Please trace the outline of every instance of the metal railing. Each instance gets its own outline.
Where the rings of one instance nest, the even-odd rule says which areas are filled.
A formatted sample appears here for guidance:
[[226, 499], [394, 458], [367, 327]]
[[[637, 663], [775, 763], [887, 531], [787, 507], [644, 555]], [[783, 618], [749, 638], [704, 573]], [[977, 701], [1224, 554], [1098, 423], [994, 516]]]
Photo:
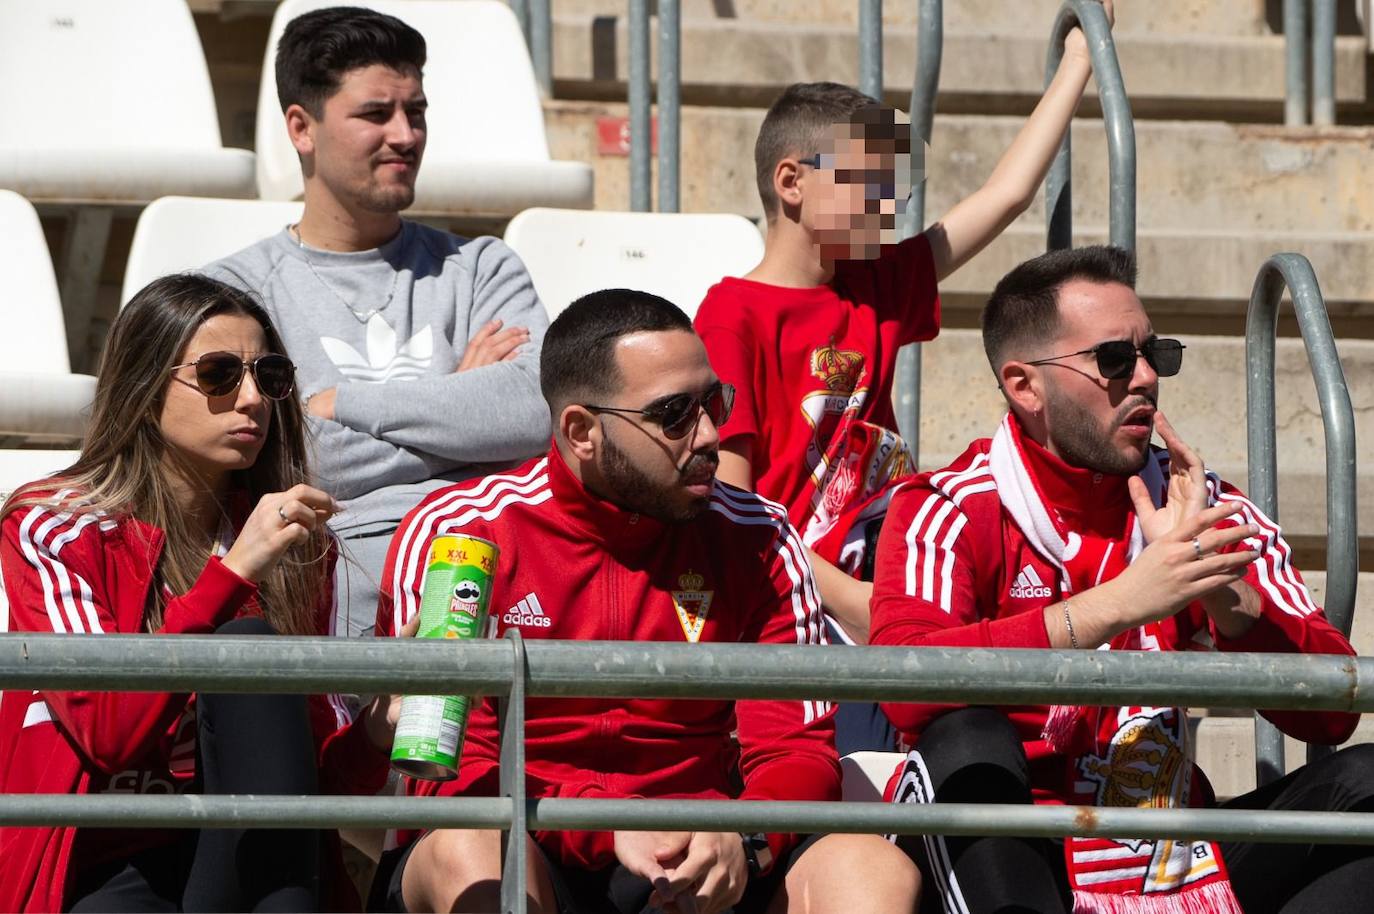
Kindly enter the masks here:
[[[927, 164], [924, 160], [926, 147], [933, 138], [933, 119], [942, 61], [943, 29], [943, 0], [919, 0], [918, 15], [917, 54], [910, 103], [911, 148], [913, 156], [921, 155], [921, 181], [913, 180], [903, 236], [910, 237], [924, 230]], [[922, 353], [921, 344], [915, 343], [902, 348], [898, 355], [894, 384], [894, 409], [899, 431], [918, 465], [920, 456], [920, 396]]]
[[[1133, 118], [1105, 9], [1095, 0], [1066, 0], [1053, 26], [1047, 58], [1045, 84], [1048, 88], [1062, 60], [1065, 39], [1074, 26], [1081, 24], [1086, 37], [1106, 129], [1109, 160], [1110, 226], [1109, 236], [1111, 244], [1134, 251], [1136, 239], [1136, 146]], [[1047, 250], [1066, 249], [1072, 244], [1071, 129], [1066, 135], [1046, 177]]]
[[[1335, 66], [1336, 0], [1283, 0], [1283, 22], [1285, 41], [1285, 73], [1286, 79], [1285, 124], [1289, 126], [1307, 125], [1330, 126], [1335, 123]], [[1310, 44], [1308, 38], [1309, 4], [1311, 17]]]
[[529, 51], [537, 83], [544, 98], [549, 99], [553, 94], [552, 61], [552, 21], [551, 0], [508, 0], [519, 23]]
[[[1356, 448], [1353, 409], [1320, 287], [1309, 260], [1298, 253], [1279, 253], [1270, 258], [1259, 270], [1251, 292], [1246, 325], [1246, 372], [1249, 497], [1269, 516], [1278, 521], [1276, 418], [1274, 374], [1278, 308], [1285, 289], [1290, 292], [1308, 359], [1313, 373], [1323, 425], [1326, 458], [1327, 584], [1324, 609], [1330, 622], [1348, 636], [1352, 627], [1359, 558], [1357, 519]], [[1275, 727], [1256, 716], [1256, 779], [1261, 786], [1283, 775], [1285, 766], [1283, 739]], [[1326, 753], [1325, 747], [1308, 746], [1309, 760]]]
[[525, 833], [532, 829], [699, 829], [747, 831], [1192, 837], [1219, 840], [1374, 844], [1374, 816], [1361, 814], [1207, 809], [1169, 809], [729, 801], [528, 799], [523, 781], [525, 697], [792, 698], [1015, 704], [1138, 704], [1374, 712], [1374, 659], [1338, 656], [962, 649], [844, 648], [727, 644], [525, 641], [510, 631], [504, 640], [462, 642], [305, 638], [0, 634], [0, 689], [238, 692], [482, 694], [499, 697], [501, 733], [500, 798], [473, 798], [217, 796], [0, 795], [0, 824], [19, 825], [186, 827], [463, 827], [504, 830], [502, 905], [506, 914], [525, 912]]

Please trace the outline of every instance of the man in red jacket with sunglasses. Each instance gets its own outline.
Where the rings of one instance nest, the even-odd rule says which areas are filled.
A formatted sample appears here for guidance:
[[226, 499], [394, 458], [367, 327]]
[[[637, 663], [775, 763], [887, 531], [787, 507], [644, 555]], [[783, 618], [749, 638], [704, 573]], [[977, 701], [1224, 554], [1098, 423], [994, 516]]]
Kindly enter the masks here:
[[[982, 314], [983, 345], [1010, 410], [990, 439], [978, 439], [948, 467], [917, 477], [894, 496], [880, 540], [873, 606], [873, 642], [878, 645], [1150, 651], [1219, 650], [1350, 655], [1355, 651], [1315, 604], [1276, 525], [1235, 488], [1208, 471], [1158, 410], [1161, 382], [1183, 369], [1183, 344], [1158, 336], [1135, 290], [1136, 263], [1125, 249], [1098, 246], [1048, 253], [1020, 265], [999, 282]], [[965, 914], [1011, 910], [1049, 914], [1207, 914], [1374, 910], [1374, 853], [1356, 846], [1134, 839], [1129, 836], [1050, 839], [934, 835], [910, 844], [949, 912]], [[1188, 748], [1190, 731], [1182, 708], [1035, 706], [992, 708], [892, 703], [883, 708], [914, 746], [894, 787], [900, 803], [1046, 803], [1091, 806], [1211, 807], [1217, 800]], [[1344, 749], [1225, 804], [1231, 808], [1374, 811], [1374, 746]], [[1339, 712], [1264, 711], [1265, 717], [1294, 738], [1336, 745], [1350, 737], [1358, 716]], [[1156, 432], [1167, 448], [1150, 446]]]
[[[805, 550], [782, 508], [751, 493], [716, 482], [720, 425], [729, 416], [734, 391], [716, 377], [686, 315], [661, 297], [627, 290], [605, 290], [577, 300], [552, 324], [543, 344], [541, 386], [554, 418], [555, 440], [548, 454], [507, 473], [435, 491], [405, 518], [391, 546], [377, 622], [379, 634], [395, 634], [418, 610], [427, 543], [437, 534], [462, 533], [489, 539], [501, 547], [489, 604], [494, 635], [514, 626], [528, 639], [824, 644], [824, 626]], [[840, 786], [830, 705], [816, 700], [705, 700], [533, 698], [527, 702], [526, 744], [528, 791], [533, 797], [839, 800]], [[550, 832], [532, 834], [529, 880], [532, 910], [637, 914], [648, 905], [689, 914], [782, 910], [849, 913], [913, 910], [919, 881], [914, 866], [889, 843], [873, 835], [809, 836], [697, 832]], [[497, 832], [433, 830], [414, 837], [384, 862], [378, 904], [390, 910], [496, 910], [501, 867]], [[496, 795], [498, 777], [498, 740], [492, 704], [486, 701], [472, 713], [456, 781], [407, 783], [412, 795]]]

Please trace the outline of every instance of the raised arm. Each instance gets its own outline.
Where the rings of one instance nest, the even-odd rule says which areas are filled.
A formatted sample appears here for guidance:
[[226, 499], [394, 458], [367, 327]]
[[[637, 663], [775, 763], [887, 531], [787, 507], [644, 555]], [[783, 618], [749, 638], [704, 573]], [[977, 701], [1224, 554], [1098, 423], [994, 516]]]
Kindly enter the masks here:
[[[933, 251], [937, 278], [943, 280], [975, 256], [1030, 206], [1070, 124], [1091, 73], [1091, 61], [1082, 29], [1074, 29], [1066, 39], [1064, 53], [1059, 69], [1038, 104], [983, 186], [959, 203], [926, 231]], [[1110, 22], [1113, 17], [1111, 0], [1104, 1]]]

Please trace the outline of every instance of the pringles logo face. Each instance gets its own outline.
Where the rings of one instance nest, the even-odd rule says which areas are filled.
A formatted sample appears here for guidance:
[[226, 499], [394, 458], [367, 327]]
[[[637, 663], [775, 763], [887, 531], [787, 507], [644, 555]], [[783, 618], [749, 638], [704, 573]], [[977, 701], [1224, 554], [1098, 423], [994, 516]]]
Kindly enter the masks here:
[[449, 613], [461, 613], [475, 620], [480, 613], [481, 587], [475, 580], [462, 580], [455, 585], [449, 609]]
[[671, 591], [674, 607], [680, 624], [687, 640], [692, 643], [697, 643], [703, 630], [715, 592], [705, 589], [705, 577], [690, 570], [679, 576], [678, 583], [680, 589]]
[[834, 393], [848, 395], [856, 389], [863, 372], [865, 360], [861, 352], [854, 350], [846, 350], [835, 348], [833, 338], [829, 345], [812, 350], [810, 361], [810, 373], [824, 383], [827, 390]]

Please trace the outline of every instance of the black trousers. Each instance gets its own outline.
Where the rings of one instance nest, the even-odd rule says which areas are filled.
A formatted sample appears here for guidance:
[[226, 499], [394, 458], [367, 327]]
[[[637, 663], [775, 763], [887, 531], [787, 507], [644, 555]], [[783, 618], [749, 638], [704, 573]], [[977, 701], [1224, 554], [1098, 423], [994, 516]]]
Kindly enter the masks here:
[[[77, 871], [70, 886], [68, 910], [76, 912], [191, 911], [318, 911], [320, 835], [316, 829], [205, 829], [184, 831], [172, 845], [160, 845], [118, 861]], [[318, 775], [306, 699], [300, 695], [198, 695], [197, 700], [197, 779], [200, 792], [210, 794], [308, 795], [318, 793]], [[276, 633], [263, 619], [241, 618], [222, 625], [216, 634], [259, 635]]]
[[[1073, 909], [1060, 840], [1006, 837], [927, 836], [901, 839], [901, 846], [913, 857], [928, 880], [923, 911], [948, 911], [1062, 914]], [[1308, 914], [1312, 912], [1374, 911], [1374, 847], [1350, 845], [1294, 845], [1223, 843], [1220, 848], [1236, 895], [1247, 914]], [[944, 715], [927, 728], [916, 747], [924, 770], [909, 768], [914, 777], [904, 780], [899, 802], [1031, 803], [1028, 764], [1017, 732], [1003, 713], [990, 708], [967, 708]], [[1374, 746], [1362, 745], [1346, 748], [1223, 805], [1227, 808], [1374, 812]]]

